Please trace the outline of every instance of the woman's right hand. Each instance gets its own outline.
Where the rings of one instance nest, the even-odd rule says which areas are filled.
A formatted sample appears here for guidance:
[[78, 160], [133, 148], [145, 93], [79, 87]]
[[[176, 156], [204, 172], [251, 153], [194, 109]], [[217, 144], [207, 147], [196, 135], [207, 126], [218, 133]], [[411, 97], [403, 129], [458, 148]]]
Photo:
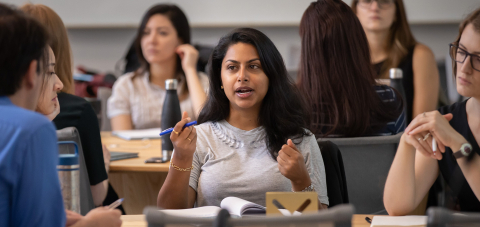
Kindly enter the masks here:
[[[191, 121], [191, 119], [188, 115], [187, 112], [183, 112], [182, 120], [177, 123], [174, 128], [174, 131], [171, 133], [170, 138], [173, 144], [174, 148], [174, 156], [176, 161], [185, 162], [191, 161], [196, 148], [196, 143], [197, 137], [196, 130], [194, 126], [190, 126], [185, 128], [183, 128], [185, 124]], [[176, 165], [181, 164], [179, 163], [175, 163]]]

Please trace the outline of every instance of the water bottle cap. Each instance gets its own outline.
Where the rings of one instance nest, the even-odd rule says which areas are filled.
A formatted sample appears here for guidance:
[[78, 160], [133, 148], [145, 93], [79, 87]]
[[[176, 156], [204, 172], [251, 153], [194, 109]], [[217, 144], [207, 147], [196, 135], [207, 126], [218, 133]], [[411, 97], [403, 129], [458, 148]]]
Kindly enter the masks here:
[[59, 157], [59, 164], [57, 165], [77, 165], [79, 164], [78, 155], [74, 154], [60, 154]]
[[403, 73], [402, 69], [398, 68], [391, 68], [389, 72], [389, 75], [390, 79], [402, 79], [403, 77]]
[[165, 82], [165, 86], [166, 90], [176, 90], [178, 85], [178, 83], [177, 79], [167, 79]]

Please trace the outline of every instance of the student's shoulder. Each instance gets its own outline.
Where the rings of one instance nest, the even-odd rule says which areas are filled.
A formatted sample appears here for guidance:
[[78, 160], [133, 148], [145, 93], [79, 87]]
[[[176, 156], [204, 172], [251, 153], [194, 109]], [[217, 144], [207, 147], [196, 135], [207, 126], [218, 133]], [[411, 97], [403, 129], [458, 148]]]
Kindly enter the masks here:
[[134, 78], [135, 74], [135, 72], [129, 72], [119, 77], [116, 81], [114, 85], [114, 87], [123, 87], [129, 85], [127, 84], [132, 84], [134, 79], [139, 79], [139, 76], [144, 76], [142, 75], [140, 75], [137, 77]]
[[203, 72], [199, 71], [198, 74], [202, 87], [205, 89], [209, 87], [209, 79], [208, 75]]
[[45, 127], [52, 129], [54, 130], [53, 123], [44, 116], [38, 113], [18, 107], [14, 106], [10, 106], [8, 107], [4, 107], [0, 110], [3, 114], [2, 118], [0, 118], [1, 125], [9, 125], [17, 129], [19, 133], [23, 133], [28, 134], [31, 132], [33, 133]]
[[413, 49], [413, 60], [415, 63], [415, 60], [428, 59], [433, 59], [434, 61], [434, 55], [432, 50], [427, 46], [421, 43], [417, 43]]
[[85, 108], [86, 106], [90, 105], [84, 98], [74, 95], [62, 92], [58, 93], [58, 98], [61, 108], [64, 106], [72, 106]]
[[445, 115], [443, 114], [453, 113], [455, 117], [455, 115], [461, 112], [464, 112], [461, 110], [465, 110], [466, 106], [466, 101], [467, 103], [468, 99], [461, 102], [457, 102], [451, 105], [444, 106], [439, 108], [438, 110], [441, 114]]
[[200, 135], [204, 134], [208, 134], [212, 132], [214, 122], [208, 121], [203, 123], [202, 123], [195, 126], [197, 134]]

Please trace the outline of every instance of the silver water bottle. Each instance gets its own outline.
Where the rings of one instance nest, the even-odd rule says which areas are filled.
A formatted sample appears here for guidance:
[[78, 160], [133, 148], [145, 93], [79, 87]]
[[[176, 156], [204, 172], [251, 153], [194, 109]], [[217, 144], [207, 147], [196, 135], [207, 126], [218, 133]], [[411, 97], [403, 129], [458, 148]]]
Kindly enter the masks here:
[[75, 147], [75, 154], [59, 154], [59, 164], [57, 165], [57, 169], [60, 181], [61, 186], [61, 190], [63, 198], [64, 204], [65, 209], [71, 210], [77, 213], [81, 213], [80, 202], [80, 182], [79, 161], [78, 146], [75, 142], [71, 141], [62, 141], [57, 143], [60, 145], [69, 144], [73, 144]]
[[[173, 127], [181, 120], [181, 113], [179, 101], [177, 93], [178, 80], [174, 79], [167, 79], [165, 82], [166, 94], [162, 110], [161, 125], [162, 130]], [[170, 161], [173, 151], [173, 145], [170, 139], [170, 134], [162, 135], [162, 161], [165, 162]]]

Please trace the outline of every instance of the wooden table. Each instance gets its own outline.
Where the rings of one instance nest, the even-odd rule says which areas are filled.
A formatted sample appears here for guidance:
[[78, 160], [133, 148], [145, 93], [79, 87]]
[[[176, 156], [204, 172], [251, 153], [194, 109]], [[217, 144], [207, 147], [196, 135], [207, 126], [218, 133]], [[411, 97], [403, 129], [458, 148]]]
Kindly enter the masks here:
[[[122, 227], [147, 227], [147, 224], [145, 220], [145, 216], [143, 215], [123, 215], [121, 218], [123, 222]], [[366, 222], [365, 217], [369, 217], [373, 220], [373, 215], [369, 215], [355, 214], [357, 215], [353, 215], [352, 222], [352, 227], [370, 227], [370, 223]]]
[[139, 152], [139, 158], [127, 159], [126, 160], [112, 161], [110, 165], [109, 179], [111, 184], [120, 197], [125, 199], [123, 206], [127, 214], [142, 214], [143, 210], [146, 206], [156, 206], [158, 193], [165, 180], [169, 167], [169, 163], [149, 164], [143, 162], [150, 157], [161, 157], [161, 139], [141, 140], [137, 140], [127, 141], [111, 135], [111, 132], [101, 132], [102, 142], [110, 151], [131, 152]]

